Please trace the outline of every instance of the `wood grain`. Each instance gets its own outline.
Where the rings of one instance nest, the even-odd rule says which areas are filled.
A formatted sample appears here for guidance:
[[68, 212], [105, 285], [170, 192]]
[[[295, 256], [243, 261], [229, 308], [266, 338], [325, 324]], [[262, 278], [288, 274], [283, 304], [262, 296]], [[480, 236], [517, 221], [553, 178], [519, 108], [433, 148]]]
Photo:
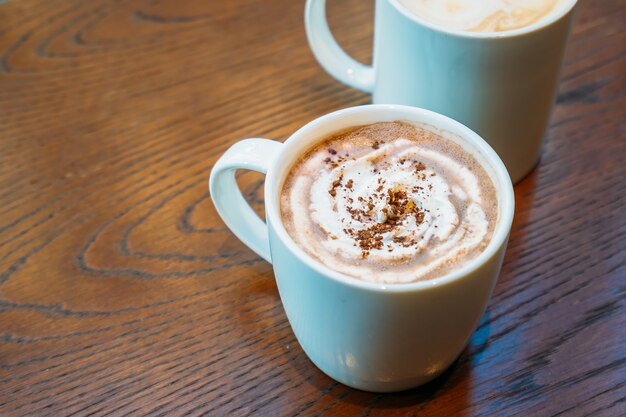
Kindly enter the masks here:
[[[352, 390], [328, 378], [310, 363], [292, 334], [279, 300], [270, 266], [245, 248], [222, 224], [212, 207], [206, 184], [211, 165], [233, 142], [249, 136], [284, 139], [307, 121], [332, 110], [368, 102], [370, 97], [336, 83], [316, 64], [307, 46], [303, 28], [303, 1], [96, 0], [10, 0], [0, 5], [0, 416], [115, 416], [264, 415], [626, 416], [626, 148], [626, 8], [621, 0], [581, 1], [569, 45], [560, 91], [539, 167], [516, 188], [517, 212], [505, 264], [488, 310], [464, 354], [442, 377], [422, 388], [397, 394], [377, 395]], [[373, 2], [329, 1], [331, 23], [344, 48], [362, 61], [370, 60]], [[262, 211], [262, 176], [248, 173], [240, 175], [241, 186], [257, 210]]]

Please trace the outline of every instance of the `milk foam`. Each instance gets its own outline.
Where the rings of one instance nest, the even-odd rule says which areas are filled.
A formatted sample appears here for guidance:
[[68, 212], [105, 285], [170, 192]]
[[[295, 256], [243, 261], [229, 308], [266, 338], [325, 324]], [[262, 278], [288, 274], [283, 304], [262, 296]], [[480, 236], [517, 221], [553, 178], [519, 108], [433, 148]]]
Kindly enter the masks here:
[[568, 0], [399, 0], [403, 5], [416, 15], [430, 22], [449, 29], [485, 32], [495, 32], [512, 30], [525, 27], [551, 16], [560, 10]]
[[481, 182], [474, 171], [428, 141], [422, 142], [402, 137], [398, 137], [378, 145], [341, 147], [341, 142], [315, 150], [300, 163], [282, 195], [281, 208], [287, 229], [293, 239], [309, 253], [334, 270], [370, 281], [384, 283], [399, 283], [425, 279], [452, 265], [461, 266], [465, 256], [482, 249], [489, 240], [493, 228], [485, 209], [486, 203], [483, 195], [484, 177]]

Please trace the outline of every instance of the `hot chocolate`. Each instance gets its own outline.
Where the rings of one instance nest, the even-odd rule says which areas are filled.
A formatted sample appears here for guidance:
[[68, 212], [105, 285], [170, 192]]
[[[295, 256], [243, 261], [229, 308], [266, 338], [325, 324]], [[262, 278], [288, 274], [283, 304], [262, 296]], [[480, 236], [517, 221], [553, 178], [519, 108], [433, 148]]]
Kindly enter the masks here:
[[300, 158], [291, 169], [283, 185], [280, 202], [282, 219], [288, 233], [304, 251], [333, 270], [368, 281], [383, 283], [403, 283], [434, 278], [461, 267], [482, 252], [491, 239], [498, 215], [497, 196], [492, 180], [478, 161], [458, 144], [423, 127], [397, 121], [354, 127], [324, 139]]

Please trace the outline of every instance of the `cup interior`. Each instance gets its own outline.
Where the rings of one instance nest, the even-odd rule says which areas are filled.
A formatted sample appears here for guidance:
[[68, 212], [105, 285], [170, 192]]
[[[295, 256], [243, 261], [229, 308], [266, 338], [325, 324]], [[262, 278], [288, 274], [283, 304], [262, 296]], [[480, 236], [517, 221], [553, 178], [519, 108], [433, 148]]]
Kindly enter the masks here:
[[[477, 268], [493, 255], [504, 242], [508, 236], [512, 222], [514, 209], [514, 198], [512, 184], [506, 168], [494, 150], [478, 135], [469, 128], [450, 118], [434, 112], [410, 106], [380, 104], [359, 106], [341, 110], [325, 115], [306, 124], [285, 141], [285, 145], [273, 166], [268, 171], [265, 186], [265, 209], [268, 220], [274, 228], [276, 234], [301, 261], [325, 276], [352, 285], [376, 291], [404, 291], [445, 284], [458, 278]], [[482, 253], [462, 267], [440, 277], [423, 281], [404, 284], [378, 284], [364, 281], [332, 270], [310, 256], [294, 242], [285, 229], [280, 214], [280, 193], [289, 171], [304, 153], [336, 132], [350, 127], [380, 122], [389, 122], [398, 120], [408, 121], [453, 141], [477, 159], [490, 177], [497, 191], [498, 203], [498, 217], [491, 241]]]
[[512, 30], [497, 32], [477, 32], [465, 30], [448, 29], [440, 25], [434, 24], [418, 16], [409, 10], [398, 0], [387, 0], [396, 9], [405, 16], [418, 24], [429, 28], [437, 32], [444, 33], [458, 37], [484, 39], [492, 39], [507, 38], [525, 35], [542, 29], [561, 19], [571, 11], [577, 3], [578, 0], [568, 0], [559, 11], [530, 25], [520, 28]]

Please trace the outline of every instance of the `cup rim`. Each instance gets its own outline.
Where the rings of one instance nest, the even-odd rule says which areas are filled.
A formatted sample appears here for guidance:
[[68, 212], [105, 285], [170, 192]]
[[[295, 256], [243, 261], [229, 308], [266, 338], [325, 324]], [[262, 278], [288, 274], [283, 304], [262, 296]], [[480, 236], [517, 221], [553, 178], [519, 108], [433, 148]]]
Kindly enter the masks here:
[[533, 33], [553, 24], [571, 12], [579, 0], [569, 0], [569, 3], [564, 5], [561, 10], [548, 18], [539, 21], [531, 25], [516, 29], [507, 31], [495, 32], [475, 32], [466, 30], [452, 29], [448, 29], [442, 26], [429, 22], [413, 13], [398, 0], [388, 0], [390, 4], [406, 17], [419, 24], [435, 31], [453, 36], [465, 38], [478, 39], [491, 39], [512, 38], [522, 36]]
[[[443, 286], [468, 276], [488, 262], [505, 243], [509, 235], [514, 213], [514, 194], [511, 179], [502, 161], [493, 149], [476, 133], [456, 120], [432, 111], [410, 106], [387, 104], [372, 104], [352, 107], [329, 113], [311, 121], [292, 134], [285, 142], [281, 150], [268, 170], [265, 185], [265, 207], [268, 224], [272, 225], [275, 234], [289, 250], [294, 255], [307, 266], [325, 277], [349, 286], [377, 292], [405, 292]], [[287, 149], [306, 135], [322, 126], [355, 113], [371, 113], [373, 123], [379, 121], [375, 114], [386, 113], [398, 113], [398, 118], [419, 123], [427, 123], [439, 128], [448, 130], [466, 141], [482, 155], [493, 171], [500, 190], [499, 217], [490, 242], [481, 253], [462, 267], [432, 279], [407, 283], [376, 283], [360, 279], [331, 269], [305, 252], [291, 237], [286, 230], [279, 212], [280, 181], [286, 172], [292, 165], [293, 158], [287, 161], [283, 160], [282, 156]], [[282, 164], [282, 168], [278, 169], [277, 164]], [[405, 117], [410, 112], [410, 117]]]

